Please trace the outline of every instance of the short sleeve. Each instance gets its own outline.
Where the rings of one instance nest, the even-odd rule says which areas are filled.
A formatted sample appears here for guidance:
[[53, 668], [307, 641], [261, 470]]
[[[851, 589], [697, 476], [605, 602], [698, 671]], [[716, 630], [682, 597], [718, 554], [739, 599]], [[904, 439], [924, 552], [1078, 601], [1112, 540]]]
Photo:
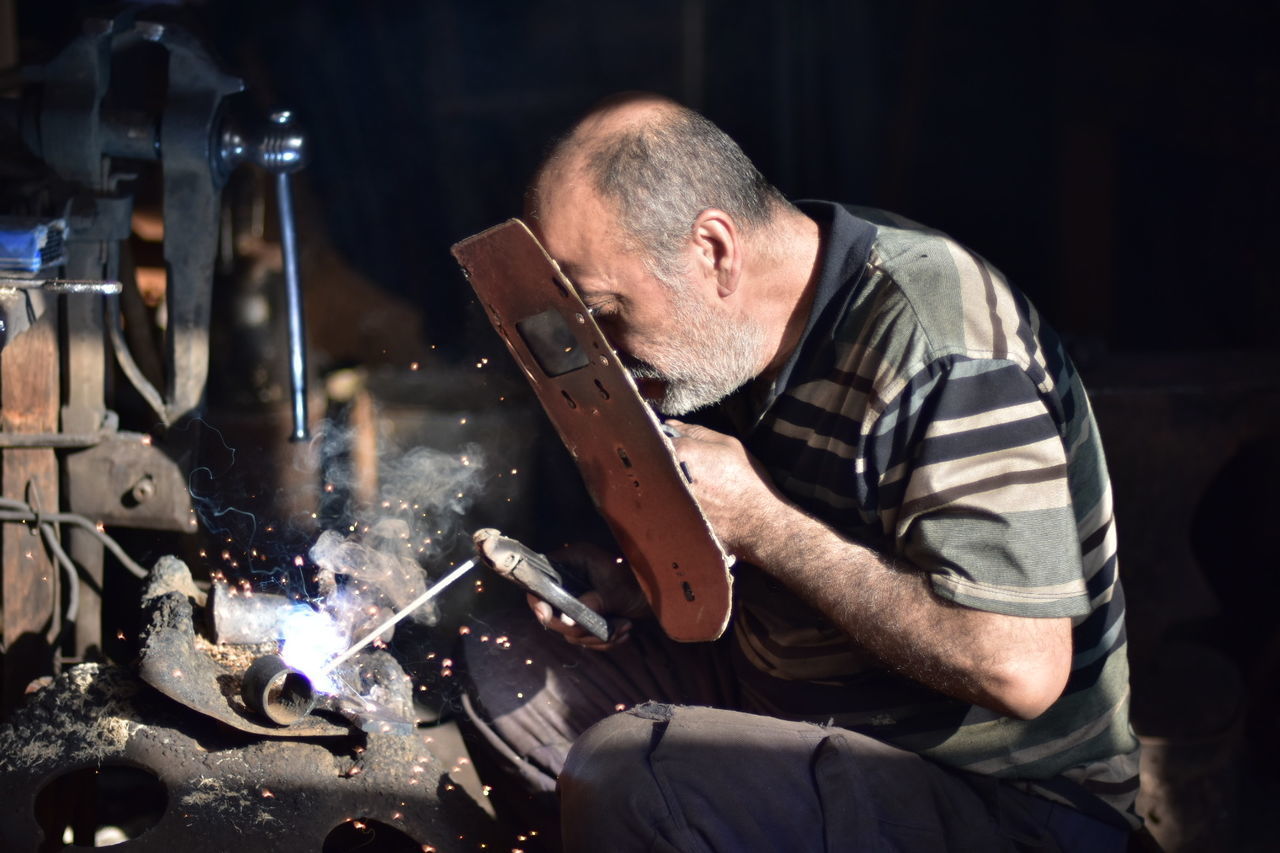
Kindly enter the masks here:
[[1032, 381], [1018, 364], [1007, 360], [954, 358], [936, 361], [914, 375], [883, 409], [867, 434], [865, 481], [874, 498], [884, 534], [891, 538], [896, 553], [929, 574], [934, 591], [943, 598], [981, 610], [1030, 617], [1080, 616], [1090, 610], [1081, 564], [1080, 547], [1067, 476], [1067, 459], [1057, 424]]

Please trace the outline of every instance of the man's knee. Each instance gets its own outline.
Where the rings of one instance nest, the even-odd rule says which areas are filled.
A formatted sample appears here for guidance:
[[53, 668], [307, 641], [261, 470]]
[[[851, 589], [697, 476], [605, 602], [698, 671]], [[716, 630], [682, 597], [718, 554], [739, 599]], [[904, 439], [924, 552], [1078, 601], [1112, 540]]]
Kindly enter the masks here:
[[559, 778], [563, 835], [566, 850], [601, 849], [597, 846], [602, 839], [635, 837], [654, 825], [666, 811], [661, 790], [651, 771], [649, 757], [665, 726], [661, 709], [671, 708], [651, 703], [630, 711], [609, 716], [588, 729], [574, 742]]
[[665, 723], [651, 715], [637, 715], [634, 710], [612, 715], [595, 724], [578, 737], [568, 755], [560, 780], [562, 797], [590, 797], [607, 790], [609, 799], [616, 798], [619, 784], [631, 784], [634, 776], [641, 776], [640, 785], [652, 785], [652, 776], [647, 771], [649, 754]]

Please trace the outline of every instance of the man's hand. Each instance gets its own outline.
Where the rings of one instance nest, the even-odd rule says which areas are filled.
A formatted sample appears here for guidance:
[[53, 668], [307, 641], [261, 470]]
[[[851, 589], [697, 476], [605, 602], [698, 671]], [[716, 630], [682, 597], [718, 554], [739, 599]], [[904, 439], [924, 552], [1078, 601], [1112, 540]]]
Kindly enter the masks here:
[[736, 439], [703, 427], [667, 420], [678, 460], [687, 468], [692, 490], [718, 536], [730, 551], [780, 580], [893, 670], [955, 697], [1019, 718], [1035, 718], [1059, 697], [1071, 668], [1071, 620], [1022, 618], [977, 610], [943, 601], [932, 590], [924, 572], [900, 558], [891, 560], [863, 544], [846, 539], [784, 498], [772, 485], [762, 467]]
[[570, 643], [597, 650], [607, 650], [625, 642], [629, 637], [633, 618], [639, 618], [649, 614], [648, 605], [630, 569], [621, 561], [599, 547], [579, 543], [560, 550], [551, 555], [556, 561], [586, 574], [591, 588], [578, 598], [585, 605], [609, 619], [612, 629], [610, 641], [603, 641], [588, 632], [564, 614], [558, 614], [550, 604], [532, 595], [526, 597], [536, 619], [546, 628], [560, 634]]
[[716, 534], [731, 553], [750, 559], [754, 540], [767, 530], [770, 519], [790, 505], [776, 489], [761, 465], [736, 438], [700, 426], [669, 419], [664, 422], [675, 434], [669, 432], [677, 457], [690, 481], [690, 488]]

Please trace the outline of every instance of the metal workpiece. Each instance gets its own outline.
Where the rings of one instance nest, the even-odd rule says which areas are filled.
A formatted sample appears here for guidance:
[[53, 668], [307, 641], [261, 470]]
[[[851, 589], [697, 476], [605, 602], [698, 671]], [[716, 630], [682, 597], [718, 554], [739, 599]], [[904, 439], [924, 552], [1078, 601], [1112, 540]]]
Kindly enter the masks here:
[[288, 726], [298, 722], [311, 713], [317, 705], [318, 697], [309, 678], [301, 672], [291, 667], [279, 655], [265, 655], [254, 660], [244, 674], [242, 680], [241, 693], [246, 705], [277, 725]]
[[248, 593], [238, 590], [221, 580], [215, 579], [211, 586], [209, 607], [211, 614], [215, 642], [222, 644], [256, 644], [276, 641], [279, 637], [282, 618], [298, 603], [283, 595], [259, 592]]
[[240, 687], [243, 673], [214, 659], [206, 650], [199, 649], [195, 625], [195, 612], [191, 596], [174, 587], [144, 601], [145, 625], [139, 662], [139, 674], [144, 681], [161, 693], [192, 711], [249, 734], [296, 737], [335, 737], [347, 735], [349, 727], [309, 714], [286, 729], [262, 719], [260, 713], [245, 703]]
[[[196, 586], [185, 563], [169, 555], [158, 560], [144, 581], [142, 606], [145, 618], [138, 674], [156, 690], [192, 710], [245, 733], [293, 738], [343, 736], [354, 727], [370, 733], [412, 735], [416, 729], [412, 682], [396, 659], [383, 649], [351, 659], [362, 646], [328, 664], [314, 682], [279, 656], [279, 642], [214, 644], [196, 629], [219, 619], [208, 611], [222, 609], [224, 619], [244, 612], [224, 607], [229, 599], [215, 585], [208, 596]], [[344, 717], [352, 726], [339, 724]], [[313, 709], [332, 713], [312, 714]]]

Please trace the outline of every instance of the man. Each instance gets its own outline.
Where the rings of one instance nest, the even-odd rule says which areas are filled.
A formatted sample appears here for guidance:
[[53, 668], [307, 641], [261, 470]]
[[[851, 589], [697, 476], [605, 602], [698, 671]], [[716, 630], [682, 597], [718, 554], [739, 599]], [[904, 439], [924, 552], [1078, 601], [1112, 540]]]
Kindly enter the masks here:
[[[672, 419], [675, 449], [709, 522], [737, 562], [732, 633], [718, 644], [680, 647], [637, 620], [626, 642], [587, 652], [512, 625], [515, 655], [472, 641], [467, 648], [482, 731], [537, 786], [558, 775], [567, 850], [1042, 849], [1123, 850], [1135, 819], [1137, 744], [1127, 721], [1128, 677], [1109, 483], [1088, 400], [1057, 338], [994, 268], [945, 236], [885, 215], [821, 202], [791, 204], [766, 182], [731, 140], [698, 114], [655, 96], [627, 96], [594, 109], [552, 152], [531, 189], [529, 219], [655, 407]], [[537, 620], [581, 647], [600, 645], [538, 603]], [[608, 612], [625, 609], [613, 583], [583, 597]]]

